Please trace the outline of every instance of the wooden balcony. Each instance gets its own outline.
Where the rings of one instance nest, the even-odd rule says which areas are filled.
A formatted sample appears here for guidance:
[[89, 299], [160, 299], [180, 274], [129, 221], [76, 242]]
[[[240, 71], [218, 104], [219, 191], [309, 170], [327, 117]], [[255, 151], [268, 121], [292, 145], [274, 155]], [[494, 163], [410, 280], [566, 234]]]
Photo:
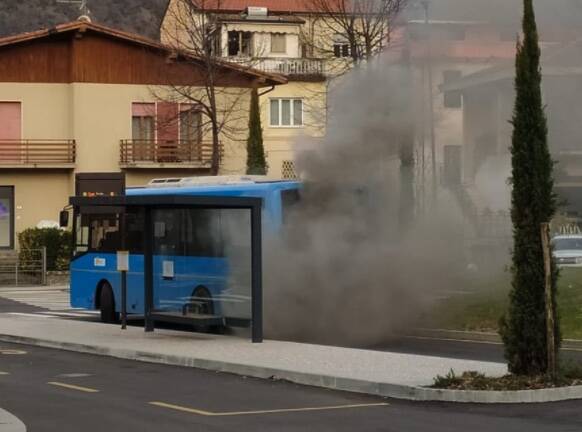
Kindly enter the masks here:
[[[212, 142], [189, 140], [122, 140], [120, 147], [120, 164], [122, 168], [193, 168], [210, 169], [212, 160]], [[221, 143], [220, 152], [222, 157], [223, 150]]]
[[64, 168], [71, 169], [75, 167], [76, 153], [76, 144], [75, 140], [0, 140], [0, 168]]

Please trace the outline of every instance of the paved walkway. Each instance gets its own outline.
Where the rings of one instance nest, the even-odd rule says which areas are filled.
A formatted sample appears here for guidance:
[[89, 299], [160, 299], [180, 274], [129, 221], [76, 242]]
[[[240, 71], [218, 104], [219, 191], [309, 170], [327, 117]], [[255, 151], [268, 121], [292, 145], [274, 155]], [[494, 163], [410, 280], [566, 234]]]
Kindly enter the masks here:
[[29, 311], [17, 311], [10, 312], [14, 315], [26, 315], [31, 314], [46, 318], [86, 318], [98, 316], [100, 312], [89, 310], [71, 308], [69, 297], [69, 289], [68, 285], [60, 285], [58, 286], [0, 287], [0, 299], [6, 299], [24, 305], [29, 306], [33, 309]]
[[245, 339], [226, 336], [208, 335], [166, 330], [158, 330], [147, 335], [142, 328], [130, 327], [124, 332], [117, 326], [98, 323], [68, 320], [48, 320], [32, 316], [17, 316], [0, 313], [0, 340], [8, 342], [18, 342], [36, 345], [158, 363], [202, 368], [264, 378], [273, 377], [309, 385], [396, 397], [405, 397], [411, 386], [421, 386], [430, 385], [437, 374], [444, 375], [452, 369], [457, 372], [476, 370], [492, 375], [506, 374], [505, 364], [395, 353], [266, 340], [263, 344], [253, 344]]
[[0, 432], [26, 432], [26, 426], [16, 417], [10, 413], [0, 408]]
[[62, 310], [70, 308], [69, 293], [69, 287], [64, 286], [45, 286], [23, 287], [0, 287], [0, 297], [21, 303], [50, 310]]

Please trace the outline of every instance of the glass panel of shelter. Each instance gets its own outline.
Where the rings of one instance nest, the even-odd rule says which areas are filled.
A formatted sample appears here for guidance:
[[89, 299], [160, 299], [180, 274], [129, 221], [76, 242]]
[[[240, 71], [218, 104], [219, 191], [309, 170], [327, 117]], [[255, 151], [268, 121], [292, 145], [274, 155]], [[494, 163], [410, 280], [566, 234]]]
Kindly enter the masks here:
[[154, 288], [153, 303], [156, 320], [186, 321], [201, 329], [206, 329], [228, 325], [229, 321], [235, 320], [238, 324], [251, 322], [251, 255], [250, 210], [178, 208], [152, 209], [153, 235], [153, 258]]

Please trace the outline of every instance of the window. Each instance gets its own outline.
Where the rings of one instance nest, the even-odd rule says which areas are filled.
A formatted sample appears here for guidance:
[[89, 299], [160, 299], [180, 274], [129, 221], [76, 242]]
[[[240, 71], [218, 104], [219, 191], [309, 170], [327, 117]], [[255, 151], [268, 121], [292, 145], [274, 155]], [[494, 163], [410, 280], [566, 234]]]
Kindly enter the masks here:
[[222, 249], [221, 222], [221, 216], [222, 210], [198, 209], [183, 210], [183, 227], [184, 255], [188, 256], [211, 257], [219, 257], [223, 255]]
[[334, 48], [333, 46], [334, 51], [334, 55], [337, 59], [338, 58], [350, 57], [350, 53], [349, 46], [347, 43], [334, 43]]
[[159, 255], [172, 256], [213, 257], [219, 257], [223, 256], [221, 228], [221, 210], [191, 209], [187, 210], [175, 209], [160, 209], [153, 212], [154, 228], [154, 252]]
[[2, 186], [0, 189], [0, 248], [12, 248], [14, 244], [14, 189], [12, 186]]
[[286, 35], [284, 34], [271, 34], [271, 53], [276, 53], [285, 54], [287, 50], [286, 49]]
[[142, 140], [151, 141], [155, 140], [155, 117], [156, 111], [154, 103], [132, 103], [132, 140]]
[[228, 31], [228, 56], [252, 56], [252, 33], [248, 32], [232, 31]]
[[128, 207], [124, 216], [125, 232], [125, 249], [132, 253], [142, 254], [144, 250], [144, 246], [145, 216], [143, 211], [129, 207]]
[[[460, 91], [455, 90], [453, 91], [444, 91], [444, 106], [447, 108], [462, 108], [462, 95]], [[457, 70], [447, 70], [443, 72], [443, 82], [445, 85], [459, 80], [462, 76], [462, 72]]]
[[154, 253], [158, 255], [167, 256], [171, 256], [182, 255], [180, 246], [181, 242], [181, 231], [180, 227], [181, 217], [181, 210], [171, 209], [157, 209], [152, 212], [152, 216], [154, 227]]
[[270, 125], [273, 126], [292, 127], [303, 126], [303, 101], [300, 99], [271, 99], [270, 104]]
[[0, 140], [13, 140], [17, 141], [21, 139], [21, 106], [20, 102], [0, 102]]
[[334, 56], [337, 58], [350, 57], [350, 51], [349, 44], [345, 36], [341, 35], [342, 34], [337, 34], [334, 38], [334, 42], [333, 46]]
[[288, 221], [290, 213], [295, 209], [296, 209], [301, 200], [300, 193], [298, 189], [289, 189], [281, 191], [282, 213], [282, 217], [284, 225]]
[[180, 140], [183, 141], [199, 143], [201, 140], [201, 112], [195, 106], [188, 104], [180, 104]]
[[81, 216], [82, 223], [77, 229], [81, 231], [77, 233], [78, 244], [78, 251], [80, 251], [79, 246], [88, 246], [89, 251], [106, 252], [114, 253], [121, 248], [118, 219], [118, 215], [108, 215], [102, 214], [88, 215], [86, 214]]

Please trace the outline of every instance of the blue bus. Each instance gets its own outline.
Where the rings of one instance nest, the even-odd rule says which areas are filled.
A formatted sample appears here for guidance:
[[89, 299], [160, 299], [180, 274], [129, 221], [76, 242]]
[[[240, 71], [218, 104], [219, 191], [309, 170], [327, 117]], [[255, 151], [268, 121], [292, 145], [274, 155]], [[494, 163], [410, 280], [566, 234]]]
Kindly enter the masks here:
[[[183, 315], [226, 316], [241, 320], [250, 318], [250, 288], [249, 242], [245, 231], [250, 225], [249, 213], [241, 210], [189, 209], [161, 209], [153, 211], [154, 237], [154, 309]], [[79, 207], [74, 211], [74, 254], [71, 264], [70, 298], [72, 308], [99, 310], [102, 322], [112, 323], [118, 320], [121, 309], [121, 278], [117, 268], [117, 250], [129, 250], [129, 271], [127, 275], [127, 313], [140, 315], [144, 313], [144, 215], [129, 207], [118, 213], [94, 207]], [[146, 187], [128, 188], [125, 194], [142, 196], [173, 195], [259, 197], [263, 200], [262, 220], [264, 233], [277, 233], [284, 223], [287, 212], [298, 200], [301, 184], [296, 181], [270, 181], [259, 176], [220, 177], [207, 177], [154, 179]]]

